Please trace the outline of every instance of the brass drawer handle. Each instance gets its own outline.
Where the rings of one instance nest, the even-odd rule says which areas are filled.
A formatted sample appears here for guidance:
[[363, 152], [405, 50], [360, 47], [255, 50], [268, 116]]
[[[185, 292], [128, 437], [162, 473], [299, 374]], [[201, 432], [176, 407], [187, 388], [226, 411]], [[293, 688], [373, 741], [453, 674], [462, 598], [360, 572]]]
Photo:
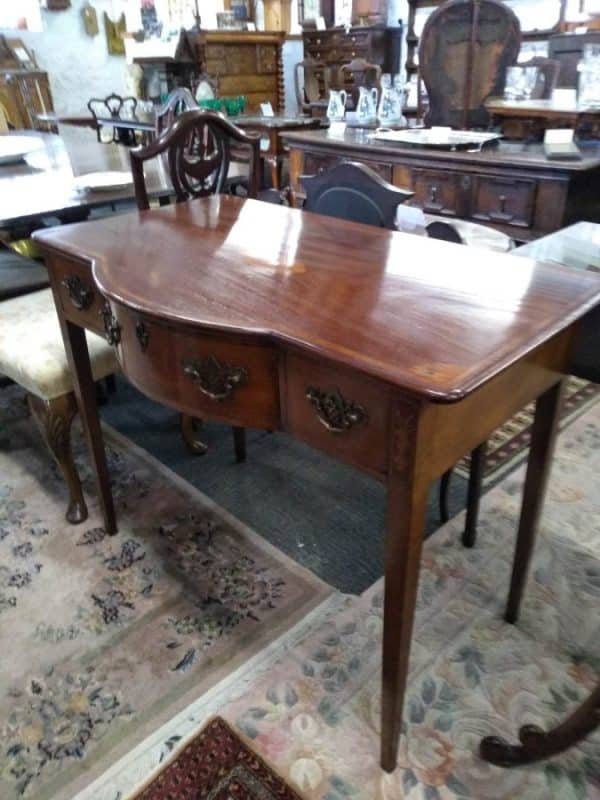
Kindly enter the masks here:
[[248, 371], [242, 367], [236, 367], [220, 362], [214, 355], [200, 360], [189, 359], [182, 362], [184, 374], [196, 384], [202, 393], [213, 400], [223, 400], [230, 396], [237, 387], [246, 383], [248, 379]]
[[109, 304], [107, 302], [100, 311], [99, 314], [102, 316], [105, 333], [105, 337], [110, 346], [117, 346], [121, 340], [121, 327], [113, 314]]
[[363, 406], [345, 400], [337, 388], [330, 391], [323, 391], [316, 387], [310, 386], [306, 388], [305, 396], [316, 409], [319, 421], [330, 431], [334, 433], [342, 433], [347, 431], [355, 425], [366, 424], [368, 417], [367, 413]]
[[79, 310], [86, 310], [92, 305], [94, 297], [94, 292], [92, 288], [85, 285], [77, 275], [68, 275], [60, 282], [67, 290], [72, 304]]

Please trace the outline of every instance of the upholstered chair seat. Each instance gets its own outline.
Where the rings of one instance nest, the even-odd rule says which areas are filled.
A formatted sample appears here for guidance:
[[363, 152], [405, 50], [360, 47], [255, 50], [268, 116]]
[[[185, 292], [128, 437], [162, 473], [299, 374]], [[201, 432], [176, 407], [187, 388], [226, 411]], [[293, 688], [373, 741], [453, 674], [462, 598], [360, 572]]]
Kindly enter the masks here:
[[[26, 389], [29, 408], [41, 432], [67, 483], [69, 494], [69, 500], [66, 517], [69, 522], [77, 523], [86, 519], [88, 515], [80, 481], [71, 452], [70, 436], [71, 424], [77, 409], [71, 376], [51, 289], [43, 290], [0, 302], [0, 374], [6, 376]], [[113, 350], [104, 339], [88, 331], [87, 340], [93, 375], [97, 381], [117, 371], [117, 361]]]

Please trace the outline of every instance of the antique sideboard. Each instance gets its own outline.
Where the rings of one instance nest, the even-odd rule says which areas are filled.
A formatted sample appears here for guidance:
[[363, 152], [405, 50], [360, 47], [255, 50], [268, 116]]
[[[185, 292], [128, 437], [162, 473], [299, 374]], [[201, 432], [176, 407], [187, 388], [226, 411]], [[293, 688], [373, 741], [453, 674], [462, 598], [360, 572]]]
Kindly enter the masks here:
[[541, 145], [503, 142], [476, 152], [436, 150], [375, 141], [367, 130], [347, 127], [343, 135], [332, 136], [326, 131], [288, 132], [281, 134], [290, 149], [290, 182], [294, 201], [299, 202], [304, 197], [299, 177], [304, 174], [314, 174], [347, 159], [365, 163], [394, 185], [412, 190], [416, 193], [410, 202], [428, 213], [469, 220], [491, 226], [518, 241], [525, 242], [580, 220], [600, 221], [600, 199], [597, 188], [600, 177], [600, 146], [590, 143], [581, 146], [582, 160], [574, 162], [548, 161]]

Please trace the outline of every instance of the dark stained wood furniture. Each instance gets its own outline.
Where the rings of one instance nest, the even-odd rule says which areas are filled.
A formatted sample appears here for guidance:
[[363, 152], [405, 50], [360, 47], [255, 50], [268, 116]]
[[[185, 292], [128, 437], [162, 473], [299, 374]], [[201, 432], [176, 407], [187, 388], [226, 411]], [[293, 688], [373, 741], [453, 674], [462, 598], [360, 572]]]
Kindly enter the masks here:
[[325, 131], [289, 132], [281, 134], [290, 147], [290, 178], [292, 194], [300, 202], [302, 196], [299, 175], [312, 174], [345, 160], [358, 161], [372, 167], [386, 180], [397, 186], [416, 192], [410, 203], [422, 207], [426, 213], [468, 220], [493, 227], [518, 241], [528, 241], [582, 219], [600, 220], [600, 201], [596, 187], [600, 178], [600, 147], [590, 142], [581, 146], [583, 160], [578, 162], [548, 161], [542, 145], [504, 142], [479, 152], [459, 151], [453, 152], [400, 145], [366, 138], [364, 132], [347, 127], [342, 136], [331, 136]]
[[[294, 66], [294, 87], [298, 110], [303, 113], [313, 116], [323, 116], [327, 110], [330, 81], [330, 69], [324, 62], [316, 60], [310, 56], [306, 57]], [[302, 72], [303, 79], [301, 85], [300, 78]]]
[[519, 62], [517, 66], [524, 69], [530, 67], [534, 67], [538, 70], [536, 82], [530, 99], [539, 100], [547, 100], [551, 99], [553, 92], [557, 85], [560, 63], [558, 60], [540, 57], [533, 57], [529, 61], [523, 62]]
[[561, 100], [507, 100], [494, 96], [486, 101], [486, 107], [491, 116], [491, 124], [500, 126], [503, 134], [510, 139], [542, 140], [545, 130], [555, 128], [571, 128], [581, 138], [596, 138], [600, 132], [600, 108]]
[[204, 72], [217, 82], [219, 96], [246, 96], [250, 113], [259, 112], [261, 103], [270, 102], [275, 111], [284, 111], [284, 82], [282, 49], [286, 33], [271, 31], [202, 31], [182, 31], [178, 48], [173, 58], [134, 58], [134, 62], [140, 64], [145, 71], [160, 69], [169, 92], [180, 86], [185, 86], [193, 90]]
[[[270, 117], [258, 115], [244, 114], [230, 118], [234, 125], [248, 132], [257, 132], [269, 142], [263, 148], [261, 144], [260, 156], [270, 169], [272, 187], [278, 190], [282, 189], [282, 169], [284, 161], [287, 157], [287, 152], [280, 134], [284, 132], [298, 130], [308, 130], [318, 128], [322, 125], [318, 118], [276, 116]], [[111, 124], [121, 129], [131, 131], [140, 131], [152, 136], [158, 124], [157, 114], [153, 112], [140, 112], [130, 117], [110, 119], [99, 118], [100, 124]], [[193, 108], [198, 108], [196, 103]]]
[[110, 124], [110, 139], [102, 139], [102, 128], [107, 124], [99, 120], [110, 120], [121, 119], [134, 116], [138, 100], [134, 97], [122, 97], [114, 92], [103, 98], [92, 98], [88, 101], [87, 106], [94, 121], [98, 142], [110, 142], [123, 144], [127, 146], [136, 146], [135, 131]]
[[412, 192], [397, 188], [386, 182], [374, 171], [360, 163], [345, 162], [316, 175], [300, 177], [300, 181], [306, 192], [304, 210], [335, 217], [341, 219], [373, 225], [393, 230], [398, 205], [412, 197]]
[[[339, 70], [342, 65], [358, 58], [380, 66], [383, 73], [395, 74], [400, 72], [400, 57], [402, 38], [402, 27], [387, 27], [382, 25], [352, 27], [347, 32], [345, 28], [329, 28], [323, 31], [315, 30], [304, 30], [303, 35], [304, 57], [310, 57], [324, 63], [330, 68], [333, 88], [345, 88], [349, 93], [353, 87], [350, 75], [344, 85], [333, 85], [338, 83]], [[321, 84], [319, 92], [324, 93], [324, 88]]]
[[362, 85], [367, 88], [379, 87], [382, 72], [381, 67], [362, 58], [355, 58], [348, 63], [342, 64], [338, 71], [338, 76], [337, 85], [341, 86], [345, 86], [349, 84], [349, 96], [351, 100], [352, 107], [355, 108], [358, 101], [359, 89]]
[[[203, 197], [224, 191], [233, 151], [242, 152], [249, 166], [248, 194], [252, 199], [257, 197], [260, 179], [260, 137], [256, 134], [247, 134], [219, 114], [197, 109], [182, 112], [156, 141], [150, 143], [147, 147], [131, 151], [130, 156], [137, 205], [140, 210], [146, 210], [150, 207], [143, 166], [148, 161], [162, 156], [168, 167], [170, 181], [174, 189], [175, 202], [180, 203], [193, 198]], [[195, 437], [195, 421], [190, 415], [182, 415], [182, 435], [190, 451], [200, 454], [206, 452], [206, 446]], [[238, 463], [245, 461], [246, 446], [244, 429], [234, 425], [233, 432], [236, 459]]]
[[426, 21], [419, 44], [420, 75], [428, 92], [428, 110], [425, 116], [425, 124], [432, 126], [451, 126], [457, 128], [487, 127], [490, 117], [483, 103], [488, 97], [502, 95], [507, 67], [516, 62], [520, 47], [520, 25], [514, 12], [500, 0], [450, 0], [437, 8]]
[[[39, 232], [35, 236], [45, 255], [97, 481], [106, 532], [114, 533], [117, 525], [84, 337], [85, 327], [104, 333], [114, 345], [123, 372], [142, 392], [187, 414], [204, 416], [233, 425], [280, 429], [368, 472], [388, 485], [388, 501], [383, 652], [381, 765], [387, 771], [394, 770], [400, 732], [429, 484], [527, 402], [539, 397], [518, 549], [533, 539], [552, 451], [547, 433], [558, 413], [558, 385], [570, 366], [569, 353], [577, 320], [600, 302], [600, 277], [488, 252], [484, 271], [478, 250], [250, 200], [217, 195], [155, 210]], [[62, 281], [77, 276], [92, 293], [92, 305], [83, 312], [72, 304]], [[527, 565], [527, 547], [509, 597], [509, 615], [514, 621]], [[256, 230], [269, 230], [269, 237], [256, 238]]]
[[[41, 132], [14, 132], [20, 136], [27, 135], [42, 143], [42, 147], [28, 156], [26, 162], [0, 165], [0, 227], [11, 229], [37, 225], [46, 217], [57, 217], [63, 222], [86, 219], [92, 209], [134, 200], [133, 184], [116, 190], [78, 193], [73, 186], [74, 177], [96, 171], [118, 171], [130, 173], [129, 149], [116, 144], [99, 144], [91, 131], [75, 128], [65, 128], [60, 136]], [[162, 169], [150, 163], [147, 173], [148, 189], [151, 198], [168, 197], [172, 191]]]
[[156, 135], [160, 136], [164, 131], [171, 127], [177, 116], [185, 111], [197, 109], [198, 105], [193, 95], [190, 90], [184, 87], [180, 87], [172, 91], [167, 98], [162, 106], [157, 109], [154, 116]]
[[589, 31], [585, 33], [564, 33], [551, 36], [548, 42], [548, 56], [561, 62], [557, 86], [561, 88], [577, 88], [578, 82], [578, 75], [577, 66], [583, 55], [583, 49], [586, 44], [600, 44], [600, 31]]

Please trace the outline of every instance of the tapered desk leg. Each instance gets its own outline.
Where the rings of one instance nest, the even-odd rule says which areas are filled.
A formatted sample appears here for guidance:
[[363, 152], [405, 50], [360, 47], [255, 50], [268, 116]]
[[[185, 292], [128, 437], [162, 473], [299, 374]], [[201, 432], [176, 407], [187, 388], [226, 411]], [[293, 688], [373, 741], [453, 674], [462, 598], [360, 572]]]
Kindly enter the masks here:
[[534, 545], [552, 459], [560, 408], [562, 383], [557, 383], [538, 398], [536, 402], [531, 444], [526, 476], [510, 589], [505, 616], [506, 622], [515, 623], [518, 617], [520, 603]]
[[95, 474], [99, 500], [107, 533], [112, 534], [117, 532], [116, 519], [102, 434], [96, 401], [96, 394], [84, 329], [63, 319], [60, 313], [59, 314], [65, 347], [74, 385], [74, 390]]
[[418, 413], [409, 409], [407, 414], [398, 409], [397, 416], [404, 424], [404, 433], [395, 423], [394, 450], [388, 484], [383, 648], [381, 766], [387, 772], [395, 770], [400, 735], [409, 657], [417, 592], [429, 480], [422, 470], [424, 459], [420, 458], [420, 446], [423, 436], [420, 430], [422, 426]]
[[462, 540], [464, 547], [473, 547], [476, 539], [479, 510], [487, 445], [487, 441], [472, 450], [468, 488], [466, 517], [465, 528], [463, 532]]

